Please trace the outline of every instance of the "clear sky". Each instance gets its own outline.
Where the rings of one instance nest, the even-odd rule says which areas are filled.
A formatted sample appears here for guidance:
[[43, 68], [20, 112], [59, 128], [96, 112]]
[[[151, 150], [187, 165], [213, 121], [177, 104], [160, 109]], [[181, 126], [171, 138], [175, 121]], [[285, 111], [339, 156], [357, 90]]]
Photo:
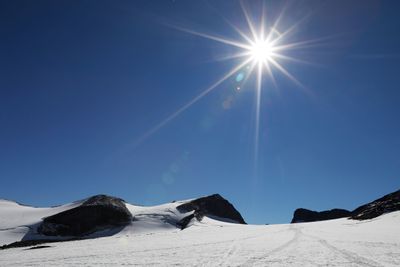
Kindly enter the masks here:
[[[182, 28], [228, 39], [243, 41], [232, 25], [250, 34], [242, 9], [243, 5], [257, 26], [263, 2], [209, 1], [4, 1], [0, 5], [0, 197], [38, 206], [57, 205], [100, 193], [118, 196], [131, 203], [149, 205], [219, 193], [233, 203], [249, 223], [289, 223], [294, 210], [299, 207], [321, 210], [337, 207], [351, 209], [400, 188], [400, 25], [398, 1], [325, 1], [265, 2], [267, 31], [286, 5], [285, 12], [276, 30], [282, 33], [292, 25], [302, 20], [285, 41], [292, 42], [318, 40], [285, 53], [308, 64], [279, 58], [279, 63], [304, 86], [297, 85], [276, 68], [272, 68], [276, 86], [268, 75], [263, 75], [258, 121], [256, 107], [256, 78], [250, 75], [245, 83], [237, 76], [241, 69], [156, 131], [151, 131], [213, 84], [243, 59], [220, 60], [238, 51], [236, 47], [183, 31]], [[255, 157], [255, 140], [257, 131], [259, 135]]]

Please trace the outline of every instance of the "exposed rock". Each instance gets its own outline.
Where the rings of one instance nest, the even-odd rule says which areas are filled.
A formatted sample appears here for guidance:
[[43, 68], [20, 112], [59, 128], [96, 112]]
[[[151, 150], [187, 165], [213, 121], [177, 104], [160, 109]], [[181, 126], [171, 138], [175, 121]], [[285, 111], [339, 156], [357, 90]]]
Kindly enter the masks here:
[[385, 213], [391, 212], [395, 211], [400, 210], [400, 190], [391, 193], [386, 195], [382, 197], [367, 204], [361, 206], [355, 209], [352, 213], [351, 219], [363, 220], [370, 219], [380, 216]]
[[203, 218], [204, 214], [203, 214], [199, 211], [195, 212], [185, 217], [175, 224], [182, 230], [188, 227], [188, 226], [195, 218], [197, 221], [201, 221]]
[[301, 208], [295, 210], [291, 223], [310, 222], [320, 221], [334, 219], [346, 217], [350, 217], [351, 216], [351, 212], [347, 210], [341, 209], [335, 209], [324, 211], [319, 212]]
[[217, 217], [228, 221], [242, 224], [246, 224], [246, 223], [241, 215], [234, 207], [234, 206], [221, 196], [217, 194], [212, 195], [196, 199], [178, 206], [177, 208], [181, 213], [187, 212], [194, 211], [193, 217], [185, 219], [185, 217], [182, 222], [182, 226], [186, 222], [185, 228], [187, 224], [194, 217], [200, 218], [204, 215], [212, 217]]
[[39, 245], [41, 246], [36, 246], [29, 248], [28, 249], [28, 250], [41, 249], [45, 248], [49, 248], [52, 246], [44, 245]]
[[346, 210], [340, 209], [335, 209], [327, 211], [318, 212], [305, 209], [297, 209], [294, 214], [292, 221], [292, 223], [303, 222], [309, 222], [325, 220], [340, 218], [345, 217], [349, 217], [352, 219], [362, 220], [371, 219], [379, 216], [385, 213], [387, 213], [400, 210], [400, 190], [391, 193], [386, 195], [382, 197], [367, 204], [361, 206], [350, 212]]
[[40, 244], [50, 243], [61, 242], [71, 241], [76, 240], [81, 240], [77, 238], [72, 238], [74, 239], [57, 240], [53, 239], [49, 239], [31, 240], [25, 240], [19, 241], [4, 245], [0, 246], [0, 250], [4, 250], [5, 249], [23, 247], [36, 246]]
[[83, 236], [96, 231], [127, 224], [132, 220], [132, 215], [126, 207], [122, 199], [104, 195], [96, 195], [88, 199], [79, 206], [45, 218], [42, 223], [38, 228], [38, 233], [50, 236]]

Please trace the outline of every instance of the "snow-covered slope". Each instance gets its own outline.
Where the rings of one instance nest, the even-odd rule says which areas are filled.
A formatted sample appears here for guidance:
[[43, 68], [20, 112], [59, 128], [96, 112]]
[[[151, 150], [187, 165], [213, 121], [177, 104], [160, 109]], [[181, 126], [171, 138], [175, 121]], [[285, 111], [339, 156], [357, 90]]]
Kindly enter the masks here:
[[[43, 218], [80, 206], [85, 200], [78, 201], [68, 204], [60, 206], [48, 208], [40, 208], [25, 206], [9, 200], [0, 200], [0, 246], [14, 242], [29, 239], [52, 239], [56, 238], [36, 234], [34, 235], [30, 233], [30, 229], [36, 229], [41, 222]], [[135, 233], [144, 232], [148, 233], [174, 229], [176, 229], [176, 223], [192, 212], [182, 213], [177, 210], [176, 207], [191, 200], [187, 200], [150, 207], [137, 206], [126, 203], [125, 205], [135, 218], [131, 223], [123, 228], [124, 232], [131, 232]], [[88, 237], [107, 235], [109, 234], [100, 232]]]
[[151, 227], [148, 232], [143, 229], [136, 231], [134, 227], [130, 227], [113, 236], [89, 240], [53, 243], [48, 248], [29, 250], [22, 248], [17, 248], [0, 251], [0, 266], [48, 266], [63, 265], [68, 266], [95, 265], [116, 266], [125, 265], [148, 266], [305, 266], [400, 266], [400, 212], [393, 212], [374, 219], [360, 222], [346, 219], [340, 219], [322, 222], [263, 226], [233, 224], [221, 222], [206, 218], [184, 230], [172, 229], [161, 231], [155, 231], [158, 227]]
[[48, 208], [39, 208], [27, 206], [22, 205], [12, 201], [0, 199], [0, 246], [6, 244], [17, 241], [20, 241], [29, 231], [33, 227], [42, 220], [42, 218], [79, 206], [83, 201], [78, 201], [60, 206]]
[[[135, 218], [133, 222], [114, 235], [105, 237], [76, 241], [49, 243], [49, 247], [41, 249], [13, 248], [0, 251], [0, 266], [47, 266], [64, 265], [68, 266], [91, 265], [104, 265], [108, 266], [125, 265], [148, 266], [296, 266], [400, 266], [400, 211], [386, 214], [371, 220], [360, 221], [345, 219], [308, 223], [273, 225], [245, 225], [222, 222], [206, 217], [200, 222], [194, 221], [190, 227], [183, 230], [176, 228], [173, 224], [188, 214], [178, 212], [177, 207], [186, 201], [182, 201], [151, 207], [144, 207], [127, 204], [126, 206]], [[26, 225], [33, 225], [41, 220], [41, 218], [77, 206], [79, 202], [53, 208], [35, 208], [22, 206], [10, 201], [0, 201], [0, 244], [20, 240], [26, 230]]]
[[205, 215], [225, 221], [245, 224], [239, 212], [225, 199], [217, 194], [209, 196], [181, 201], [176, 201], [156, 206], [148, 207], [131, 205], [118, 198], [105, 195], [98, 195], [66, 205], [50, 208], [37, 208], [26, 206], [7, 200], [0, 200], [0, 246], [7, 247], [34, 245], [45, 241], [83, 239], [114, 235], [120, 231], [137, 233], [142, 232], [150, 233], [168, 230], [184, 229], [191, 226], [194, 221], [202, 219]]

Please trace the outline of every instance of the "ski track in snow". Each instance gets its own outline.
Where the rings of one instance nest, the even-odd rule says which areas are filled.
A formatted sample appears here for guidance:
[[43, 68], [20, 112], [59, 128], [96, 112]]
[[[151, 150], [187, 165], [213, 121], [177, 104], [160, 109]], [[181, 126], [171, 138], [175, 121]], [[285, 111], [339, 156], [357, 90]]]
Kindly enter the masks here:
[[293, 237], [288, 241], [270, 250], [259, 256], [251, 257], [250, 259], [243, 263], [243, 265], [250, 266], [251, 266], [261, 261], [264, 262], [268, 262], [268, 258], [272, 255], [286, 249], [287, 248], [292, 245], [297, 243], [301, 232], [300, 228], [291, 225], [287, 231], [292, 231], [293, 233]]
[[[137, 236], [139, 242], [145, 241], [147, 243], [154, 241], [153, 248], [140, 249], [140, 245], [129, 248], [119, 244], [118, 239], [130, 239], [126, 242], [135, 242], [135, 236], [111, 237], [76, 242], [58, 243], [52, 243], [50, 248], [28, 251], [20, 248], [0, 251], [0, 266], [53, 266], [57, 265], [74, 266], [113, 265], [146, 266], [260, 266], [390, 266], [397, 266], [400, 262], [398, 256], [392, 263], [388, 262], [383, 264], [346, 249], [340, 248], [332, 244], [327, 240], [304, 233], [300, 225], [290, 225], [285, 229], [278, 231], [266, 231], [262, 229], [257, 229], [258, 235], [246, 236], [240, 238], [209, 242], [204, 242], [204, 236], [209, 229], [205, 227], [197, 233], [188, 233], [189, 238], [198, 238], [200, 242], [187, 242], [179, 246], [175, 245], [176, 235], [184, 235], [184, 231], [172, 233], [156, 233]], [[271, 235], [276, 240], [275, 245], [265, 248], [262, 244], [267, 244]], [[171, 239], [172, 246], [162, 247], [168, 239]], [[245, 249], [250, 244], [256, 245], [257, 249]], [[288, 232], [292, 236], [288, 239], [283, 238], [279, 235], [288, 236]], [[163, 244], [157, 244], [160, 239], [164, 239]], [[237, 230], [231, 226], [229, 230]], [[217, 233], [213, 230], [211, 234]], [[102, 249], [104, 245], [106, 249]]]

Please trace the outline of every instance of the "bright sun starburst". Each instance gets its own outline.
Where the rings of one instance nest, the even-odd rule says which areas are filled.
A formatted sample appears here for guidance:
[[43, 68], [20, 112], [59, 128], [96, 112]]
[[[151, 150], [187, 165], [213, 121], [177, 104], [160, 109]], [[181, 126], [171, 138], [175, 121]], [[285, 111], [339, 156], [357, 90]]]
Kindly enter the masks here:
[[228, 22], [232, 27], [240, 36], [242, 40], [234, 40], [210, 34], [200, 32], [176, 26], [171, 26], [175, 29], [201, 37], [237, 48], [238, 52], [223, 58], [224, 60], [235, 59], [242, 59], [219, 79], [213, 83], [207, 88], [169, 116], [163, 121], [154, 127], [138, 140], [137, 139], [136, 145], [157, 131], [192, 105], [198, 101], [232, 76], [243, 77], [243, 69], [246, 69], [246, 79], [250, 77], [255, 77], [256, 105], [255, 132], [254, 145], [255, 163], [257, 161], [259, 137], [260, 117], [261, 96], [263, 75], [267, 76], [276, 88], [275, 72], [280, 73], [301, 88], [305, 89], [303, 85], [284, 67], [284, 62], [304, 62], [290, 56], [286, 53], [292, 50], [302, 48], [315, 44], [319, 40], [308, 40], [304, 41], [290, 42], [290, 38], [295, 31], [302, 20], [288, 27], [284, 28], [279, 24], [283, 19], [283, 11], [277, 16], [275, 21], [266, 22], [265, 8], [262, 8], [262, 13], [260, 22], [255, 24], [242, 1], [241, 6], [248, 31], [244, 31], [233, 25]]
[[253, 60], [255, 62], [259, 64], [263, 63], [267, 64], [270, 59], [272, 58], [273, 54], [274, 48], [272, 44], [266, 40], [262, 40], [254, 43], [249, 50], [249, 54]]

